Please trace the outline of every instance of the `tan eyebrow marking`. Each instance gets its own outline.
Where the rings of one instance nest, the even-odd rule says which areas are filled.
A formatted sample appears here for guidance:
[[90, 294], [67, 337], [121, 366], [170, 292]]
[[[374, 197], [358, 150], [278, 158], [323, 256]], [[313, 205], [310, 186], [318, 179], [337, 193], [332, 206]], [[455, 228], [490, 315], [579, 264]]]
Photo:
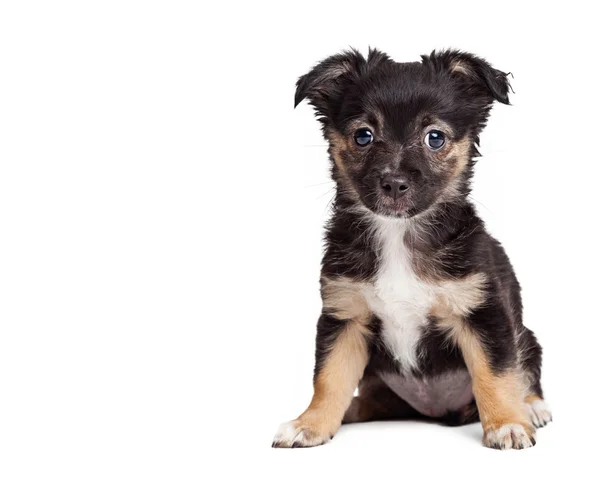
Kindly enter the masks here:
[[440, 130], [448, 135], [452, 140], [455, 135], [455, 130], [446, 122], [436, 117], [429, 116], [428, 118], [430, 121], [425, 125], [423, 125], [423, 130], [428, 132], [432, 130]]

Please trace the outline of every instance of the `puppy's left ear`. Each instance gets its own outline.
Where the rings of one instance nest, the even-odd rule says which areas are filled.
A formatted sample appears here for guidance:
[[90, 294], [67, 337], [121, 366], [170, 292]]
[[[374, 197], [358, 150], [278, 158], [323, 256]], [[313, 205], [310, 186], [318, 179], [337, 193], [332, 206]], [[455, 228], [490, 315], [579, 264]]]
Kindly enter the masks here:
[[485, 60], [472, 54], [455, 50], [447, 50], [438, 52], [434, 51], [430, 56], [422, 56], [423, 63], [432, 65], [437, 70], [444, 70], [463, 84], [470, 94], [477, 95], [484, 95], [488, 97], [490, 103], [496, 100], [504, 104], [509, 104], [508, 92], [509, 94], [510, 84], [507, 78], [508, 74], [494, 68]]

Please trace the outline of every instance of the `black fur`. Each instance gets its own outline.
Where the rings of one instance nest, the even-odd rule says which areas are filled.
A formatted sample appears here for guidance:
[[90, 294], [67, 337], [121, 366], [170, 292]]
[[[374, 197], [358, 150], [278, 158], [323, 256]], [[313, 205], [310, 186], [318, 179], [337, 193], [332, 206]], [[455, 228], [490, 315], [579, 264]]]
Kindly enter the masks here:
[[[434, 52], [413, 63], [398, 63], [376, 50], [370, 50], [366, 58], [356, 51], [352, 50], [328, 58], [298, 80], [295, 105], [306, 99], [314, 106], [325, 136], [330, 142], [332, 176], [338, 185], [325, 238], [326, 248], [322, 263], [322, 274], [327, 277], [344, 277], [362, 281], [373, 281], [379, 267], [378, 247], [365, 218], [368, 214], [408, 218], [418, 226], [419, 234], [408, 235], [405, 241], [412, 253], [415, 267], [445, 279], [458, 279], [482, 272], [488, 279], [485, 303], [466, 318], [467, 324], [481, 341], [492, 369], [496, 374], [519, 365], [531, 380], [531, 392], [542, 396], [540, 381], [541, 349], [532, 332], [523, 326], [519, 284], [501, 244], [489, 235], [468, 197], [480, 132], [484, 129], [493, 101], [509, 104], [507, 75], [480, 58], [460, 51]], [[461, 353], [435, 325], [431, 317], [431, 327], [424, 331], [418, 347], [419, 366], [412, 374], [421, 377], [433, 377], [448, 371], [466, 368]], [[367, 378], [384, 370], [403, 374], [380, 338], [378, 318], [374, 318]], [[324, 312], [318, 324], [316, 373], [333, 341], [346, 324]], [[449, 145], [462, 145], [460, 152], [449, 155], [431, 151], [422, 144], [429, 125], [445, 125]], [[387, 170], [408, 178], [410, 190], [404, 197], [392, 200], [381, 193], [380, 180]], [[365, 149], [352, 143], [353, 133], [360, 124], [370, 124], [375, 131], [375, 142]], [[477, 419], [477, 410], [449, 413], [447, 423], [469, 422]]]

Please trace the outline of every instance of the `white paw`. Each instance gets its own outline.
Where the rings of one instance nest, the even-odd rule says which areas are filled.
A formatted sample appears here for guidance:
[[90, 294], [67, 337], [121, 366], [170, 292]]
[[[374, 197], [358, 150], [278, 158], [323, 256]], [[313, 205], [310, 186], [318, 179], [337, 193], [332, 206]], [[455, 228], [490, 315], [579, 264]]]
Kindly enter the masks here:
[[487, 430], [484, 434], [484, 445], [488, 447], [499, 449], [522, 449], [534, 446], [536, 444], [534, 433], [529, 434], [523, 426], [519, 424], [505, 424], [499, 427]]
[[272, 447], [277, 448], [286, 448], [309, 447], [317, 446], [327, 442], [332, 438], [327, 435], [320, 434], [312, 428], [306, 425], [303, 425], [299, 419], [281, 424], [273, 440]]
[[546, 402], [540, 399], [537, 399], [527, 404], [527, 409], [531, 420], [534, 425], [538, 428], [543, 427], [552, 421], [552, 414]]

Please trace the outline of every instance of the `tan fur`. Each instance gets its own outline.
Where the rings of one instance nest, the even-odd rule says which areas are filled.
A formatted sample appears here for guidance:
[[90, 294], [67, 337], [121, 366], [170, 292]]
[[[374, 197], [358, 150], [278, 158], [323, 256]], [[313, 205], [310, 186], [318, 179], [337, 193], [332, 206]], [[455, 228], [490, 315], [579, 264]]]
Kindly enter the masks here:
[[543, 401], [543, 399], [539, 396], [535, 394], [529, 394], [524, 398], [525, 403], [530, 404], [536, 401]]
[[449, 151], [442, 151], [435, 155], [440, 168], [446, 169], [449, 179], [444, 191], [440, 197], [440, 200], [449, 200], [457, 196], [461, 182], [461, 175], [468, 166], [471, 155], [471, 139], [468, 135], [461, 139], [461, 140], [451, 143]]
[[308, 409], [292, 423], [294, 428], [302, 431], [302, 445], [313, 445], [326, 441], [336, 433], [350, 404], [355, 390], [362, 376], [368, 360], [368, 352], [367, 341], [370, 334], [368, 326], [372, 316], [362, 292], [362, 284], [343, 277], [329, 278], [324, 276], [321, 280], [321, 292], [324, 309], [335, 318], [348, 323], [336, 339], [326, 357], [325, 362], [314, 381], [314, 394]]
[[321, 293], [324, 309], [330, 314], [338, 319], [343, 320], [352, 319], [362, 324], [367, 324], [372, 314], [370, 310], [363, 294], [364, 284], [343, 277], [332, 279], [326, 277], [322, 277], [321, 282]]
[[[460, 348], [473, 382], [473, 391], [477, 404], [483, 428], [486, 433], [497, 430], [504, 425], [515, 424], [523, 426], [529, 435], [533, 435], [534, 429], [528, 418], [524, 407], [525, 391], [523, 378], [518, 370], [510, 370], [497, 374], [493, 372], [479, 339], [465, 323], [460, 315], [449, 315], [439, 319], [439, 326], [445, 329]], [[434, 312], [439, 315], [440, 310]], [[445, 312], [449, 311], [446, 307]]]
[[343, 162], [341, 154], [347, 149], [347, 141], [341, 134], [334, 130], [327, 130], [326, 135], [329, 142], [330, 146], [329, 150], [333, 158], [335, 163], [342, 173], [345, 175], [346, 171], [345, 166]]
[[463, 317], [485, 302], [485, 287], [487, 280], [486, 276], [482, 273], [476, 273], [461, 279], [445, 280], [438, 282], [440, 291], [436, 296], [436, 301], [429, 315], [441, 318], [450, 318]]
[[[485, 302], [485, 286], [488, 278], [482, 273], [475, 273], [464, 278], [440, 280], [424, 274], [423, 279], [431, 284], [436, 292], [436, 300], [429, 315], [442, 318], [459, 316], [463, 317]], [[321, 294], [324, 308], [338, 320], [351, 319], [362, 324], [369, 324], [372, 314], [364, 293], [370, 290], [371, 284], [356, 281], [342, 277], [330, 278], [322, 276]]]
[[416, 123], [421, 125], [425, 124], [427, 130], [440, 130], [450, 137], [454, 136], [455, 132], [451, 125], [438, 117], [427, 114], [419, 119]]
[[320, 441], [326, 441], [335, 434], [341, 425], [343, 417], [351, 402], [355, 390], [362, 376], [367, 363], [368, 357], [367, 337], [369, 333], [366, 325], [356, 321], [350, 321], [334, 343], [324, 365], [315, 379], [313, 399], [306, 411], [293, 422], [294, 426], [303, 431], [304, 441], [309, 444]]
[[452, 63], [450, 70], [453, 73], [457, 73], [465, 75], [471, 76], [473, 73], [471, 69], [465, 62], [460, 60], [457, 60]]
[[483, 428], [486, 433], [495, 431], [507, 424], [515, 424], [523, 426], [529, 435], [533, 435], [534, 429], [525, 411], [525, 384], [521, 373], [515, 369], [497, 374], [492, 371], [480, 341], [464, 321], [464, 317], [472, 310], [484, 303], [486, 277], [482, 274], [474, 274], [461, 281], [447, 282], [447, 294], [439, 297], [431, 312], [438, 320], [438, 326], [444, 329], [459, 347], [462, 353], [473, 382], [473, 391], [477, 404]]
[[523, 405], [524, 393], [520, 376], [516, 371], [508, 371], [498, 375], [493, 373], [478, 341], [473, 339], [463, 338], [461, 350], [473, 379], [473, 389], [480, 415], [484, 431], [495, 430], [506, 424], [521, 424], [529, 433], [533, 432], [532, 428]]
[[322, 78], [324, 80], [333, 80], [344, 74], [348, 73], [352, 68], [351, 64], [348, 62], [342, 62], [336, 66], [331, 66], [325, 73]]
[[458, 177], [464, 170], [467, 167], [470, 156], [471, 140], [468, 135], [460, 140], [452, 143], [450, 151], [447, 153], [447, 157], [453, 159], [454, 162], [452, 174], [452, 178]]
[[348, 147], [347, 139], [335, 130], [328, 129], [325, 134], [330, 144], [328, 151], [333, 159], [338, 171], [337, 177], [338, 183], [338, 189], [342, 188], [350, 196], [357, 201], [359, 200], [358, 194], [354, 188], [347, 172], [346, 165], [344, 164], [343, 155], [347, 151]]

